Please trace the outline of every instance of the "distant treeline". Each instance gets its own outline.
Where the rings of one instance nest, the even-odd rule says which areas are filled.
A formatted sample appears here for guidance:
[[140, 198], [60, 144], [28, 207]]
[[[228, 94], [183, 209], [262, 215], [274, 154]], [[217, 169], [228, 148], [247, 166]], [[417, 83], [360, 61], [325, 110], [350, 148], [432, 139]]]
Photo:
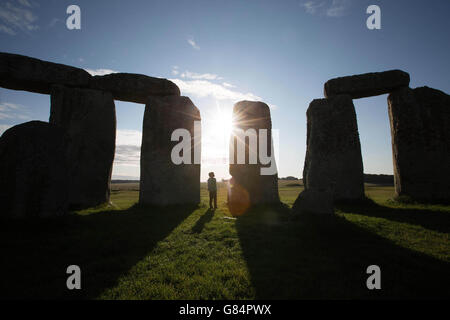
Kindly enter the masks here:
[[394, 184], [394, 177], [393, 175], [379, 174], [364, 174], [364, 182], [366, 183], [385, 184]]
[[[394, 184], [394, 177], [393, 175], [379, 174], [364, 174], [364, 181], [365, 183], [384, 184]], [[292, 176], [286, 176], [288, 177], [279, 178], [279, 180], [291, 180], [289, 181], [299, 180], [301, 180], [297, 178]]]
[[[364, 174], [364, 182], [366, 183], [383, 184], [394, 184], [394, 176], [392, 175], [380, 174]], [[139, 183], [139, 180], [111, 180], [111, 183]], [[293, 176], [288, 176], [286, 177], [279, 178], [279, 180], [295, 181], [299, 180], [301, 180]], [[229, 180], [223, 179], [222, 178], [222, 182], [226, 182]]]
[[138, 183], [141, 181], [137, 180], [111, 180], [111, 183]]
[[286, 176], [288, 177], [279, 178], [279, 180], [288, 180], [290, 181], [293, 180], [291, 181], [295, 180], [299, 180], [298, 178], [291, 176]]

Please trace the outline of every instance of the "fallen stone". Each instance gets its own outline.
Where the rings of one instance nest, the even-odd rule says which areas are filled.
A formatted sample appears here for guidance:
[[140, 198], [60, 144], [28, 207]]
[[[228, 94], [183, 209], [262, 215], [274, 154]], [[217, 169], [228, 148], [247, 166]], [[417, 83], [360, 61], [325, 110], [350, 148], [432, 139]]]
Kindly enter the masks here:
[[[274, 154], [271, 129], [272, 129], [270, 110], [267, 104], [262, 102], [246, 101], [240, 101], [234, 105], [233, 116], [233, 130], [230, 140], [230, 160], [229, 173], [233, 177], [234, 183], [248, 193], [249, 203], [248, 207], [260, 204], [274, 204], [279, 202], [278, 185], [278, 178], [274, 156], [273, 158], [274, 174], [262, 174], [262, 169], [270, 167], [270, 165], [261, 163], [259, 155], [259, 141], [261, 138], [259, 129], [267, 129], [267, 144], [265, 153], [269, 156]], [[256, 146], [250, 147], [250, 139], [238, 136], [239, 129], [243, 133], [253, 129], [257, 138]], [[240, 163], [238, 156], [239, 150], [239, 144], [244, 144], [245, 156], [243, 163]], [[252, 164], [249, 150], [254, 150], [256, 157], [256, 161]], [[231, 208], [234, 205], [230, 204]]]
[[180, 96], [180, 90], [174, 83], [166, 79], [156, 78], [140, 74], [120, 73], [114, 73], [102, 76], [94, 76], [91, 81], [90, 87], [97, 90], [108, 91], [113, 94], [114, 99], [124, 101], [146, 104], [149, 96], [164, 96], [175, 95]]
[[29, 91], [44, 94], [50, 94], [51, 86], [55, 84], [59, 84], [71, 87], [88, 87], [91, 77], [89, 73], [82, 69], [60, 64], [45, 61], [25, 56], [14, 54], [0, 52], [0, 86], [8, 89]]
[[409, 74], [400, 70], [390, 70], [390, 71], [371, 73], [335, 78], [328, 81], [324, 84], [324, 94], [326, 98], [342, 94], [350, 95], [354, 99], [379, 95], [389, 93], [403, 87], [409, 87], [410, 78]]
[[63, 130], [45, 122], [37, 121], [32, 121], [9, 128], [0, 138], [0, 199], [2, 206], [0, 217], [5, 218], [30, 218], [59, 216], [67, 213], [68, 205], [68, 190], [69, 178], [66, 165], [65, 151], [66, 137]]
[[303, 179], [306, 190], [320, 191], [325, 190], [334, 190], [334, 201], [362, 199], [364, 195], [363, 174], [363, 165], [355, 109], [351, 98], [347, 95], [340, 95], [326, 99], [316, 99], [311, 102], [307, 111], [307, 147], [304, 166]]
[[69, 162], [69, 172], [71, 180], [70, 188], [70, 206], [76, 208], [85, 208], [95, 206], [109, 201], [110, 191], [110, 181], [115, 150], [116, 126], [115, 106], [111, 93], [95, 90], [70, 88], [54, 85], [51, 91], [51, 106], [50, 123], [59, 126], [67, 133], [69, 140], [66, 151]]
[[397, 196], [407, 196], [420, 201], [450, 201], [450, 195], [450, 146], [450, 96], [441, 91], [427, 87], [421, 87], [415, 89], [403, 88], [392, 93], [388, 96], [389, 115], [390, 119], [394, 168], [395, 191]]
[[[141, 153], [141, 172], [139, 204], [162, 206], [184, 204], [198, 204], [200, 200], [200, 152], [196, 164], [195, 148], [199, 148], [201, 139], [200, 132], [195, 132], [195, 121], [200, 130], [200, 112], [188, 97], [178, 96], [167, 96], [165, 97], [149, 97], [146, 105], [144, 114]], [[189, 153], [190, 163], [175, 164], [171, 156], [173, 148], [183, 141], [171, 141], [172, 133], [177, 129], [186, 129], [190, 135], [190, 150], [182, 150]]]

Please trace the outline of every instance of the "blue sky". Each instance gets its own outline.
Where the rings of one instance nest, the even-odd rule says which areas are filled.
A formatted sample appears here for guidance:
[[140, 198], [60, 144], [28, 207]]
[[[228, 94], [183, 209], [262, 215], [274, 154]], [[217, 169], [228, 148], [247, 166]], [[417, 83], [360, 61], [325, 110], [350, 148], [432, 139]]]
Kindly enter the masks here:
[[[226, 162], [227, 127], [233, 103], [243, 99], [264, 101], [271, 106], [273, 128], [279, 130], [279, 176], [302, 176], [306, 137], [306, 110], [311, 100], [323, 97], [323, 84], [332, 77], [398, 68], [411, 73], [411, 88], [426, 85], [449, 93], [450, 0], [417, 1], [335, 0], [266, 1], [262, 0], [218, 1], [134, 1], [124, 1], [0, 0], [0, 51], [22, 54], [86, 69], [95, 74], [111, 72], [131, 72], [172, 79], [180, 86], [183, 95], [189, 96], [201, 111], [203, 131], [203, 152], [202, 181], [212, 169], [219, 178], [228, 177]], [[387, 95], [355, 100], [364, 163], [365, 173], [392, 173], [391, 142], [386, 100]], [[113, 175], [117, 177], [139, 177], [139, 150], [144, 106], [139, 104], [116, 102], [118, 125], [117, 149]], [[0, 89], [0, 133], [10, 126], [34, 119], [48, 121], [50, 96]], [[366, 7], [375, 3], [381, 7], [381, 30], [368, 30], [366, 26]], [[67, 18], [66, 9], [72, 3], [81, 7], [81, 30], [67, 30], [65, 22]]]

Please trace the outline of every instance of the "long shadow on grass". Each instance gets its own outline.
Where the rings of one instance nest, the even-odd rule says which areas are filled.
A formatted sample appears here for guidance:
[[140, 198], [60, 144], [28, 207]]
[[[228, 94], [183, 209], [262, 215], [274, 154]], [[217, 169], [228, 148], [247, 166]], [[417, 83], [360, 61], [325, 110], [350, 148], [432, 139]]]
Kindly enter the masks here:
[[370, 199], [366, 199], [360, 203], [342, 203], [337, 205], [336, 208], [342, 210], [343, 212], [364, 215], [366, 216], [383, 218], [391, 221], [402, 222], [414, 225], [418, 225], [430, 230], [432, 230], [443, 233], [450, 233], [450, 213], [444, 211], [425, 209], [393, 208], [380, 205]]
[[206, 224], [212, 220], [215, 211], [213, 209], [209, 208], [197, 221], [191, 230], [194, 233], [201, 233]]
[[[290, 214], [279, 208], [264, 207], [254, 209], [238, 219], [236, 224], [244, 256], [248, 266], [256, 297], [260, 299], [313, 299], [330, 298], [334, 299], [363, 298], [449, 298], [450, 272], [449, 264], [431, 257], [398, 246], [388, 240], [368, 232], [337, 215], [324, 217], [304, 215], [295, 220], [291, 219]], [[367, 267], [374, 264], [380, 266], [382, 275], [382, 290], [372, 291], [367, 289], [366, 282], [368, 276], [366, 272]]]
[[[157, 242], [168, 236], [174, 228], [195, 210], [195, 207], [176, 207], [160, 208], [135, 206], [127, 210], [101, 212], [87, 216], [72, 215], [62, 219], [51, 219], [31, 222], [21, 221], [2, 221], [0, 228], [0, 243], [2, 243], [2, 280], [0, 284], [0, 298], [96, 298], [106, 289], [114, 286], [121, 275], [125, 274], [154, 248]], [[81, 290], [68, 290], [66, 286], [66, 268], [70, 265], [78, 265], [81, 269]]]

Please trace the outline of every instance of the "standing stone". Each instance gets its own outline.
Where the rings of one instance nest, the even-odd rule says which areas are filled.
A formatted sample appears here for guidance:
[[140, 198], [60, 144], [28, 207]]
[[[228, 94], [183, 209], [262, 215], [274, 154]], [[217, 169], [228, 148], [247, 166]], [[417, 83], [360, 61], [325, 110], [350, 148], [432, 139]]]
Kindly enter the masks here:
[[408, 196], [416, 200], [433, 201], [450, 201], [450, 96], [441, 91], [426, 87], [422, 87], [414, 89], [406, 88], [395, 91], [388, 96], [389, 113], [391, 129], [394, 170], [395, 190], [397, 196]]
[[[160, 206], [183, 204], [198, 204], [200, 200], [200, 146], [201, 140], [200, 112], [188, 97], [178, 96], [167, 96], [165, 97], [149, 97], [145, 108], [143, 124], [143, 131], [141, 151], [141, 174], [139, 203]], [[177, 156], [183, 155], [188, 160], [179, 164], [173, 163], [172, 152]], [[181, 129], [176, 132], [188, 133], [189, 137], [181, 138], [176, 136], [172, 142], [172, 135], [176, 129]], [[172, 151], [183, 142], [187, 143], [188, 148], [180, 152]]]
[[326, 82], [324, 86], [324, 94], [326, 98], [337, 95], [344, 94], [350, 95], [353, 99], [379, 95], [389, 93], [399, 88], [408, 86], [410, 81], [410, 77], [408, 73], [400, 70], [391, 70], [389, 71], [363, 74], [343, 77], [332, 79]]
[[236, 183], [233, 177], [228, 181], [227, 203], [230, 213], [234, 216], [240, 216], [246, 213], [250, 206], [250, 200], [248, 191], [242, 186], [240, 184]]
[[340, 95], [327, 99], [317, 99], [312, 101], [307, 111], [307, 147], [303, 175], [304, 189], [323, 194], [332, 193], [334, 200], [352, 200], [364, 198], [363, 167], [355, 109], [351, 98], [347, 95]]
[[70, 205], [75, 208], [85, 208], [95, 206], [109, 201], [110, 191], [110, 182], [115, 148], [116, 126], [115, 105], [111, 94], [106, 92], [87, 89], [77, 89], [60, 86], [53, 86], [51, 93], [51, 107], [50, 122], [64, 129], [70, 139], [66, 150], [69, 161], [69, 171], [71, 179], [70, 190]]
[[63, 130], [48, 123], [37, 121], [32, 121], [9, 128], [0, 138], [0, 200], [2, 208], [0, 217], [5, 218], [28, 218], [58, 216], [66, 213], [68, 206], [68, 174], [66, 164], [65, 151], [66, 137]]
[[[242, 202], [244, 199], [248, 199], [248, 204], [242, 203], [237, 207], [242, 208], [247, 208], [254, 205], [272, 203], [279, 203], [278, 184], [278, 178], [274, 154], [271, 131], [272, 127], [270, 111], [268, 105], [262, 102], [246, 101], [240, 101], [234, 105], [233, 116], [233, 130], [230, 141], [230, 161], [229, 172], [232, 177], [233, 184], [229, 190], [230, 193], [228, 197], [230, 200], [237, 199]], [[259, 155], [261, 145], [267, 150], [262, 150], [265, 155], [271, 157], [273, 170], [263, 173], [272, 165], [261, 162]], [[262, 138], [263, 132], [258, 130], [265, 129], [267, 136], [265, 147]], [[234, 195], [238, 190], [243, 194], [240, 196]], [[241, 153], [241, 162], [239, 158], [240, 149], [246, 151]], [[236, 206], [233, 203], [229, 203], [230, 209]], [[252, 131], [254, 139], [252, 146]]]

